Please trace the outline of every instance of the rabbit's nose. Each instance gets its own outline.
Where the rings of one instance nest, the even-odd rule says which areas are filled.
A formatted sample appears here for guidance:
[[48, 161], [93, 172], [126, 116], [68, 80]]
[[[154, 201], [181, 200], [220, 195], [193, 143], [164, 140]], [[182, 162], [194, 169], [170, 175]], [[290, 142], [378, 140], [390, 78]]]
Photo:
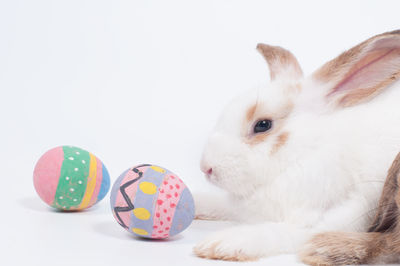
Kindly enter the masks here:
[[206, 171], [203, 172], [207, 175], [211, 175], [212, 173], [212, 168], [210, 168]]
[[209, 166], [203, 162], [202, 162], [200, 167], [202, 172], [207, 175], [210, 176], [212, 173], [213, 172], [212, 167]]

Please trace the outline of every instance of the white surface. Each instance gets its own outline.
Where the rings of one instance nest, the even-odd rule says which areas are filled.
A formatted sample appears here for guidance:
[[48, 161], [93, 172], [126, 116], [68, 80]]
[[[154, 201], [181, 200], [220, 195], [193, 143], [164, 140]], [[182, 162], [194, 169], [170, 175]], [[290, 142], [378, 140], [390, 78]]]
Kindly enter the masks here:
[[[221, 265], [233, 265], [228, 262], [214, 261], [209, 261], [195, 257], [192, 253], [193, 244], [200, 240], [205, 234], [210, 233], [217, 229], [221, 229], [229, 224], [225, 222], [195, 221], [188, 230], [170, 240], [152, 241], [139, 239], [127, 232], [115, 222], [105, 201], [99, 206], [85, 212], [77, 213], [63, 213], [55, 211], [41, 204], [36, 197], [20, 198], [17, 203], [19, 212], [24, 212], [24, 217], [29, 217], [29, 221], [23, 223], [17, 222], [21, 231], [15, 235], [15, 231], [7, 234], [10, 238], [11, 242], [4, 253], [8, 262], [17, 265], [74, 265], [194, 265], [214, 264]], [[294, 256], [281, 256], [250, 263], [248, 265], [264, 265], [269, 261], [271, 265], [284, 264], [296, 264]]]
[[[52, 147], [64, 144], [72, 144], [91, 151], [102, 159], [110, 171], [113, 182], [124, 169], [139, 163], [156, 163], [174, 171], [190, 186], [192, 191], [209, 189], [198, 168], [202, 146], [222, 107], [234, 94], [268, 80], [267, 66], [255, 50], [257, 41], [287, 47], [295, 54], [307, 74], [342, 51], [373, 35], [398, 28], [399, 1], [276, 1], [83, 1], [0, 1], [0, 96], [1, 132], [2, 200], [3, 204], [0, 245], [2, 265], [78, 265], [82, 264], [117, 265], [124, 263], [149, 265], [164, 262], [177, 265], [227, 264], [223, 262], [198, 259], [191, 254], [191, 247], [206, 235], [226, 225], [212, 222], [196, 222], [179, 237], [171, 241], [138, 241], [122, 230], [113, 219], [108, 207], [108, 197], [96, 207], [86, 212], [65, 214], [52, 211], [39, 201], [32, 186], [32, 173], [35, 162], [43, 152]], [[249, 265], [287, 265], [296, 263], [295, 256], [286, 255], [249, 263]]]

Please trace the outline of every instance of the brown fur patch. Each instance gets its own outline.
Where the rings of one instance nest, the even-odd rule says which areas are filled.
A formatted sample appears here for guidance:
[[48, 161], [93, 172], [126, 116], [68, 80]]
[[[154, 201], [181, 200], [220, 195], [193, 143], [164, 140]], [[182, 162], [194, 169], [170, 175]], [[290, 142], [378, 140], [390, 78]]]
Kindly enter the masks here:
[[292, 90], [297, 93], [300, 93], [302, 91], [302, 87], [301, 83], [295, 83], [292, 87], [291, 85]]
[[264, 141], [270, 134], [269, 132], [264, 132], [266, 133], [260, 133], [250, 137], [251, 138], [247, 139], [246, 143], [251, 145], [255, 145], [260, 143]]
[[273, 46], [265, 44], [259, 43], [257, 46], [257, 50], [261, 53], [269, 65], [270, 75], [271, 80], [274, 80], [281, 73], [286, 71], [290, 71], [290, 74], [295, 78], [300, 78], [303, 74], [300, 66], [297, 60], [293, 54], [287, 50], [281, 47], [277, 46]]
[[247, 122], [251, 122], [252, 121], [256, 111], [257, 105], [258, 104], [255, 104], [253, 105], [249, 108], [248, 109], [246, 113], [246, 118]]
[[280, 134], [277, 138], [276, 142], [273, 147], [271, 151], [271, 155], [276, 153], [287, 141], [289, 136], [289, 133], [287, 132], [283, 132], [285, 133]]
[[310, 265], [348, 265], [365, 263], [369, 257], [369, 245], [370, 241], [377, 237], [379, 233], [370, 234], [362, 233], [329, 232], [315, 235], [300, 252], [299, 255], [303, 262]]
[[246, 135], [248, 135], [247, 130], [248, 132], [248, 127], [253, 123], [257, 108], [257, 104], [255, 104], [248, 108], [248, 109], [246, 113], [246, 119], [243, 124], [243, 131], [245, 136], [246, 143], [251, 144], [249, 145], [254, 145], [262, 142], [266, 139], [269, 134], [269, 132], [248, 136]]
[[[250, 126], [255, 122], [255, 118], [257, 115], [257, 106], [256, 104], [249, 107], [246, 113], [246, 118], [243, 123], [242, 130], [244, 137], [244, 142], [250, 145], [254, 145], [258, 144], [262, 142], [269, 137], [272, 133], [280, 130], [285, 122], [286, 119], [294, 108], [294, 103], [290, 102], [287, 104], [276, 113], [272, 113], [268, 116], [263, 116], [259, 119], [268, 119], [272, 120], [273, 125], [272, 129], [266, 132], [253, 135], [248, 133]], [[281, 142], [285, 136], [278, 136], [278, 141], [275, 146]], [[301, 89], [301, 86], [295, 86], [294, 89]], [[288, 134], [284, 133], [280, 135]]]
[[400, 202], [400, 194], [398, 190], [398, 187], [400, 175], [400, 152], [393, 162], [388, 172], [383, 189], [381, 197], [379, 201], [378, 209], [374, 219], [368, 231], [371, 232], [387, 232], [387, 231], [395, 228], [393, 223], [397, 222], [399, 213], [398, 207]]
[[356, 46], [345, 52], [344, 52], [336, 58], [324, 64], [321, 68], [314, 72], [313, 77], [317, 80], [324, 82], [329, 82], [333, 79], [337, 79], [342, 76], [342, 72], [347, 71], [350, 66], [349, 64], [355, 60], [360, 53], [364, 47], [366, 43], [362, 43]]

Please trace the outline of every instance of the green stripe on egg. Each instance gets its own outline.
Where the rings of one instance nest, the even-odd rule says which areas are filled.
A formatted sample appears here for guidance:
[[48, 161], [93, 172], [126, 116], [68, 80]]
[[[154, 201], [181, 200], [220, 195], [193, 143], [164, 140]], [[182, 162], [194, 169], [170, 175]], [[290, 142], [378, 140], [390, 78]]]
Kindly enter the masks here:
[[55, 207], [67, 210], [70, 209], [77, 209], [81, 202], [84, 196], [86, 189], [87, 183], [87, 179], [89, 175], [90, 161], [90, 157], [89, 152], [79, 148], [70, 146], [63, 146], [64, 158], [61, 169], [60, 176], [55, 196], [54, 207]]

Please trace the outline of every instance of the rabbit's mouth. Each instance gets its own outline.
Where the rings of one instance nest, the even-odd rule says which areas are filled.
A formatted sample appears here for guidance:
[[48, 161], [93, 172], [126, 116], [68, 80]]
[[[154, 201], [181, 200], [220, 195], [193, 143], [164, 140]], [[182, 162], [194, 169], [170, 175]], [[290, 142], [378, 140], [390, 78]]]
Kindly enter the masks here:
[[216, 178], [212, 176], [214, 175], [210, 172], [211, 173], [207, 173], [209, 172], [205, 173], [205, 176], [207, 180], [211, 181]]
[[215, 170], [214, 172], [211, 168], [205, 172], [204, 173], [207, 180], [212, 183], [215, 184], [217, 183], [217, 176], [215, 174]]

